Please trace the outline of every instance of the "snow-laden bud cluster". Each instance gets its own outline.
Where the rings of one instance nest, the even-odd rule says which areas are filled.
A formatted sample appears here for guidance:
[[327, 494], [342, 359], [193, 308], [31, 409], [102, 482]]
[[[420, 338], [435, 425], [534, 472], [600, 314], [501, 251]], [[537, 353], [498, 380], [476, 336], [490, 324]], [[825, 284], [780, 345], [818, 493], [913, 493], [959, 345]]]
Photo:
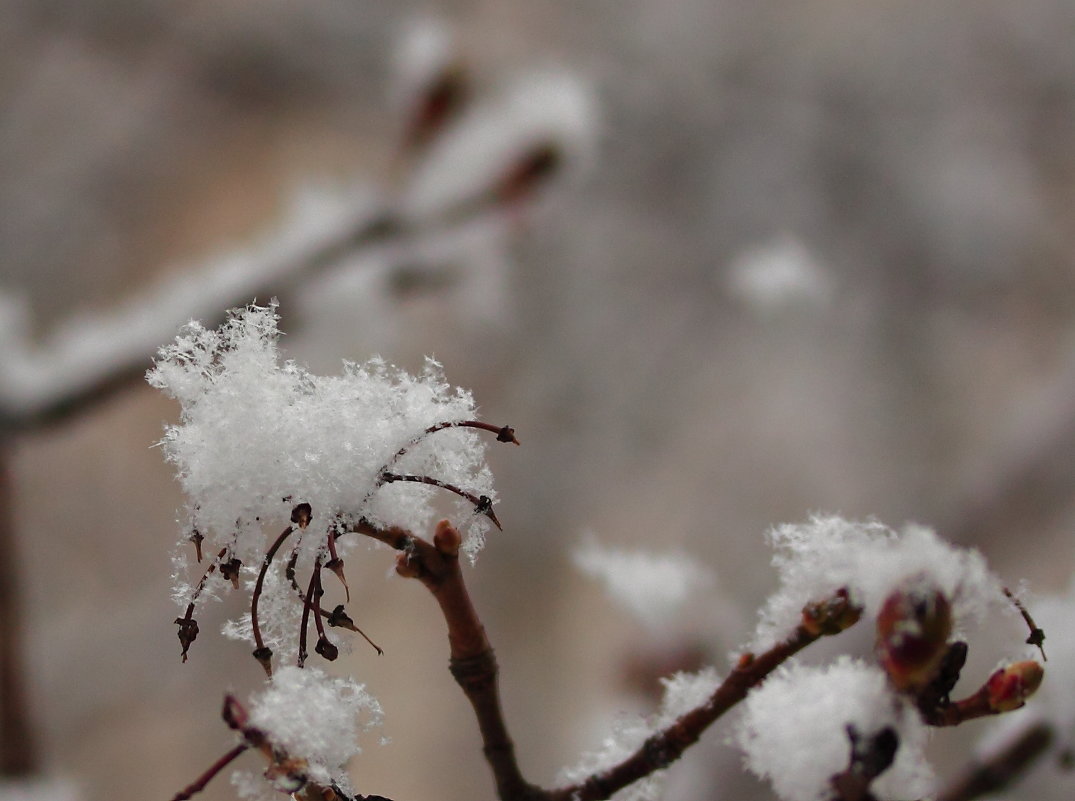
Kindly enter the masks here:
[[735, 737], [745, 753], [747, 766], [756, 774], [771, 781], [777, 794], [786, 801], [826, 801], [832, 797], [831, 777], [848, 768], [851, 746], [848, 733], [849, 726], [866, 739], [889, 727], [896, 731], [899, 743], [894, 764], [879, 777], [873, 788], [879, 798], [918, 798], [929, 794], [934, 779], [922, 752], [928, 732], [914, 707], [894, 693], [883, 670], [845, 655], [826, 667], [811, 667], [793, 663], [783, 667], [748, 695]]
[[[189, 501], [193, 526], [205, 537], [207, 549], [228, 546], [245, 565], [256, 564], [265, 552], [261, 524], [286, 524], [296, 503], [310, 503], [313, 513], [311, 527], [322, 532], [335, 515], [364, 516], [375, 524], [422, 529], [433, 515], [432, 496], [442, 490], [415, 483], [381, 484], [379, 474], [389, 464], [394, 472], [427, 475], [493, 499], [491, 475], [484, 462], [484, 445], [473, 430], [450, 428], [415, 442], [426, 428], [440, 422], [474, 418], [476, 408], [469, 392], [448, 386], [437, 363], [429, 360], [421, 374], [415, 377], [376, 358], [364, 364], [345, 362], [340, 376], [314, 376], [296, 363], [279, 358], [276, 306], [236, 310], [217, 331], [193, 322], [186, 326], [173, 344], [162, 348], [147, 380], [182, 403], [182, 422], [168, 427], [162, 444], [168, 459], [174, 463]], [[488, 522], [464, 502], [460, 519], [469, 521], [465, 550], [472, 554], [479, 548]], [[411, 442], [404, 456], [393, 462], [395, 453]]]
[[1001, 582], [990, 572], [983, 556], [976, 550], [959, 548], [941, 540], [931, 529], [910, 525], [898, 532], [876, 522], [854, 522], [835, 517], [815, 517], [806, 523], [781, 525], [767, 535], [774, 550], [773, 564], [779, 574], [780, 586], [763, 607], [756, 633], [748, 649], [762, 652], [786, 636], [799, 621], [804, 599], [822, 598], [846, 587], [853, 604], [862, 608], [864, 618], [875, 619], [887, 598], [908, 578], [917, 576], [943, 594], [951, 604], [954, 631], [981, 621], [993, 610], [1007, 608]]
[[[279, 754], [285, 754], [292, 764], [300, 767], [303, 778], [325, 787], [336, 786], [345, 792], [350, 792], [349, 780], [345, 770], [346, 762], [361, 751], [358, 741], [360, 734], [382, 724], [381, 706], [361, 685], [349, 679], [330, 677], [315, 668], [287, 666], [278, 670], [265, 690], [250, 700], [249, 726], [264, 734], [272, 748]], [[269, 800], [280, 798], [279, 788], [263, 779], [244, 772], [236, 772], [235, 781], [244, 797]]]

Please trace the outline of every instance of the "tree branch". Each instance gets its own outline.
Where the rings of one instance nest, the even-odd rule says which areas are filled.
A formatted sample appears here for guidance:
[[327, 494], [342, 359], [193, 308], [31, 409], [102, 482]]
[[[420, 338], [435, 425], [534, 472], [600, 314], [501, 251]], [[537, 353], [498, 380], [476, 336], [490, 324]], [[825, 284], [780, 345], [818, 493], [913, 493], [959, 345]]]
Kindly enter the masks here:
[[16, 539], [10, 469], [7, 461], [8, 453], [2, 432], [0, 432], [0, 562], [5, 574], [0, 583], [0, 777], [17, 777], [29, 775], [39, 770], [39, 761], [30, 722], [29, 707], [24, 683], [23, 654], [21, 643], [23, 628], [18, 601], [15, 551]]
[[858, 621], [858, 610], [850, 603], [846, 590], [840, 590], [830, 598], [804, 607], [802, 621], [788, 639], [757, 656], [747, 653], [706, 703], [682, 716], [670, 726], [648, 738], [638, 751], [616, 766], [576, 784], [548, 791], [527, 782], [520, 771], [499, 701], [498, 669], [493, 650], [467, 591], [459, 566], [458, 551], [462, 536], [447, 520], [438, 524], [432, 544], [400, 528], [379, 529], [362, 518], [348, 530], [377, 539], [400, 551], [396, 569], [399, 574], [420, 580], [438, 601], [447, 626], [451, 657], [450, 670], [473, 707], [483, 739], [484, 753], [493, 773], [501, 801], [602, 801], [621, 789], [673, 763], [715, 721], [745, 697], [749, 691], [786, 660], [820, 637], [841, 632]]

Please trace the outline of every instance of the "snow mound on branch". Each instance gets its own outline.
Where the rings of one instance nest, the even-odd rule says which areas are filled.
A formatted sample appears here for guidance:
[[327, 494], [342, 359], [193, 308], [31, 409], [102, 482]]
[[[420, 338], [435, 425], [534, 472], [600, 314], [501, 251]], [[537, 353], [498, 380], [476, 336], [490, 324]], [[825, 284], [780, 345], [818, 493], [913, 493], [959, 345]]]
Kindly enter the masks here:
[[867, 738], [890, 726], [900, 739], [895, 761], [872, 785], [878, 797], [920, 798], [929, 795], [935, 780], [923, 753], [928, 731], [916, 712], [893, 692], [882, 669], [842, 655], [836, 662], [823, 668], [789, 664], [782, 667], [748, 695], [735, 737], [744, 751], [747, 767], [760, 777], [769, 780], [777, 794], [786, 801], [826, 801], [832, 797], [831, 777], [849, 768], [851, 748], [847, 727], [853, 725], [859, 736]]
[[846, 587], [853, 602], [863, 607], [865, 618], [872, 619], [890, 593], [907, 577], [920, 575], [933, 582], [951, 601], [957, 629], [980, 623], [994, 609], [1008, 609], [1000, 580], [990, 572], [983, 556], [975, 549], [959, 548], [941, 540], [932, 530], [919, 526], [907, 526], [899, 533], [877, 522], [853, 522], [832, 516], [818, 516], [802, 524], [788, 524], [776, 527], [767, 534], [774, 551], [773, 564], [779, 575], [780, 586], [761, 610], [759, 624], [748, 650], [762, 652], [787, 637], [798, 623], [804, 604], [823, 599]]
[[[182, 404], [181, 423], [167, 427], [161, 446], [173, 464], [189, 500], [192, 526], [205, 536], [209, 554], [226, 545], [248, 566], [260, 562], [265, 549], [261, 524], [286, 525], [296, 503], [312, 504], [311, 531], [323, 533], [336, 515], [360, 515], [379, 525], [396, 525], [418, 530], [429, 526], [434, 511], [433, 498], [445, 490], [408, 481], [378, 485], [380, 471], [390, 464], [395, 473], [430, 476], [495, 501], [491, 474], [485, 463], [485, 445], [473, 429], [448, 428], [423, 437], [424, 429], [439, 422], [472, 419], [477, 415], [471, 393], [450, 387], [436, 362], [429, 359], [420, 375], [413, 376], [375, 357], [364, 364], [345, 362], [340, 376], [317, 376], [291, 361], [280, 360], [276, 306], [236, 309], [218, 330], [207, 329], [195, 321], [184, 327], [174, 343], [161, 349], [147, 380]], [[482, 544], [488, 521], [461, 499], [459, 517], [466, 535], [464, 550], [472, 556]], [[393, 462], [396, 452], [409, 444], [406, 455]], [[308, 537], [315, 547], [324, 537]]]
[[[366, 690], [364, 686], [349, 679], [330, 677], [318, 669], [287, 666], [277, 670], [267, 688], [250, 701], [250, 725], [266, 734], [271, 744], [289, 757], [306, 761], [305, 775], [311, 780], [323, 786], [336, 785], [346, 792], [351, 788], [345, 768], [347, 761], [362, 751], [357, 742], [360, 734], [380, 725], [383, 717], [381, 706]], [[280, 794], [263, 779], [238, 771], [234, 779], [245, 796], [279, 798]]]

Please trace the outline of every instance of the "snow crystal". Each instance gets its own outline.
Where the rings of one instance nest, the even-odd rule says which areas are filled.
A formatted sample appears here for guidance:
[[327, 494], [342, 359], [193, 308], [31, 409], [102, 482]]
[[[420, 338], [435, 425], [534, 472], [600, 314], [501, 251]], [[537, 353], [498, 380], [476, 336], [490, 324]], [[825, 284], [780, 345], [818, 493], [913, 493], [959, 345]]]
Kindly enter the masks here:
[[777, 794], [787, 801], [827, 801], [832, 795], [830, 777], [848, 768], [851, 746], [846, 727], [852, 724], [860, 735], [866, 738], [889, 726], [896, 730], [900, 743], [895, 762], [873, 785], [878, 797], [922, 797], [930, 793], [934, 778], [922, 754], [927, 732], [917, 713], [893, 692], [882, 669], [845, 656], [826, 667], [808, 667], [793, 663], [786, 664], [748, 695], [736, 732], [737, 741], [744, 751], [748, 769], [771, 782]]
[[951, 600], [957, 629], [981, 622], [991, 609], [1007, 607], [1000, 581], [990, 572], [982, 555], [976, 550], [956, 547], [941, 540], [931, 529], [911, 525], [898, 532], [876, 522], [850, 522], [837, 517], [815, 517], [804, 524], [786, 524], [774, 529], [767, 534], [774, 551], [773, 564], [779, 574], [780, 586], [760, 612], [760, 620], [749, 650], [763, 651], [786, 637], [798, 622], [805, 603], [827, 597], [840, 588], [848, 588], [852, 601], [862, 606], [866, 617], [874, 616], [886, 598], [901, 581], [919, 574], [932, 581]]
[[[664, 692], [660, 710], [653, 716], [623, 716], [617, 723], [598, 751], [584, 753], [573, 767], [562, 769], [559, 779], [564, 783], [576, 783], [613, 767], [637, 751], [651, 735], [666, 728], [687, 712], [703, 704], [719, 686], [720, 681], [714, 668], [708, 667], [696, 673], [678, 673], [661, 680]], [[615, 801], [657, 801], [661, 796], [666, 771], [660, 770], [614, 794]]]
[[[363, 515], [375, 523], [421, 530], [431, 524], [434, 497], [446, 494], [435, 487], [406, 482], [377, 485], [381, 470], [390, 463], [394, 472], [427, 475], [495, 500], [490, 473], [484, 461], [484, 443], [474, 430], [455, 426], [422, 438], [422, 431], [437, 422], [473, 419], [477, 413], [470, 393], [447, 385], [438, 364], [430, 360], [421, 374], [412, 376], [375, 358], [364, 364], [344, 363], [341, 376], [317, 377], [295, 363], [279, 358], [276, 308], [252, 307], [233, 312], [227, 322], [215, 331], [191, 321], [170, 346], [162, 348], [148, 381], [181, 402], [181, 423], [167, 427], [162, 444], [188, 496], [193, 523], [204, 536], [207, 554], [227, 545], [246, 565], [258, 565], [266, 548], [261, 525], [271, 525], [276, 533], [287, 524], [294, 504], [307, 502], [313, 507], [312, 531], [323, 532], [335, 515]], [[460, 519], [468, 538], [463, 549], [472, 555], [480, 546], [487, 522], [467, 502], [459, 501]], [[395, 460], [396, 451], [410, 443], [406, 454]], [[314, 549], [323, 538], [307, 537]]]
[[288, 666], [276, 670], [268, 688], [250, 701], [250, 725], [265, 733], [274, 746], [286, 752], [289, 757], [305, 759], [308, 763], [307, 777], [322, 785], [336, 784], [342, 788], [350, 786], [344, 769], [347, 761], [361, 751], [357, 741], [360, 734], [382, 724], [382, 711], [380, 705], [361, 685], [349, 679], [329, 677], [319, 669]]
[[604, 546], [589, 536], [571, 555], [575, 566], [585, 574], [601, 581], [611, 597], [644, 624], [652, 628], [659, 628], [672, 620], [692, 593], [713, 586], [713, 576], [688, 555], [680, 552], [649, 552]]

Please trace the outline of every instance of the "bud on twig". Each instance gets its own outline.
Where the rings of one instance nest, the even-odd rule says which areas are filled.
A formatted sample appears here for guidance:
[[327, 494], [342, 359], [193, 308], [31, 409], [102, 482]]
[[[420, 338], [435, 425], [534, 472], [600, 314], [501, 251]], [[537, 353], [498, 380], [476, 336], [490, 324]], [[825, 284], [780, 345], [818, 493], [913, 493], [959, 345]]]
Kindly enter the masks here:
[[877, 652], [879, 660], [894, 686], [900, 691], [914, 693], [928, 686], [936, 674], [947, 651], [947, 643], [952, 627], [951, 605], [945, 595], [927, 577], [920, 575], [904, 581], [884, 602], [877, 619]]
[[804, 630], [815, 636], [829, 636], [837, 634], [849, 628], [859, 620], [862, 609], [851, 603], [847, 589], [842, 588], [824, 601], [811, 603], [803, 608], [801, 624]]
[[1041, 683], [1044, 675], [1044, 668], [1035, 661], [1030, 660], [1019, 662], [997, 670], [988, 679], [985, 686], [989, 707], [997, 713], [1011, 711], [1022, 707], [1027, 699], [1037, 690]]

